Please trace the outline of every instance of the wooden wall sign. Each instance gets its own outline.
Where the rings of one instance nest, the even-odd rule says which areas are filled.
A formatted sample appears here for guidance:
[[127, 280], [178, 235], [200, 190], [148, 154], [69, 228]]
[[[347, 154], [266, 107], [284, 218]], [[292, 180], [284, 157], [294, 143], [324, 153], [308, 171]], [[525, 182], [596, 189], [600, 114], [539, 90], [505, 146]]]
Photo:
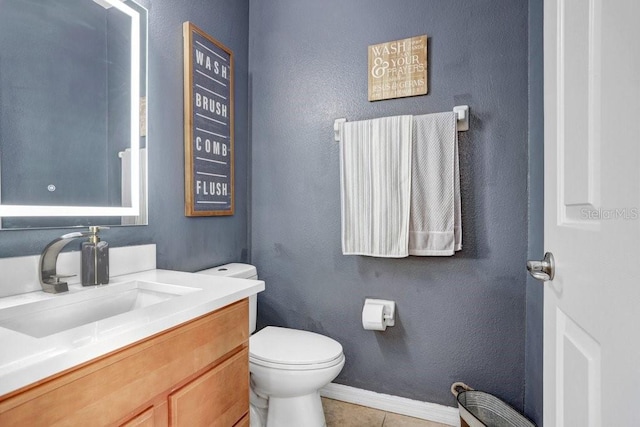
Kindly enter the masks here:
[[424, 35], [368, 46], [368, 101], [373, 101], [427, 94], [427, 36]]
[[185, 157], [185, 216], [218, 216], [234, 214], [234, 149], [233, 56], [231, 51], [190, 22], [184, 22], [183, 27], [184, 49], [184, 135]]

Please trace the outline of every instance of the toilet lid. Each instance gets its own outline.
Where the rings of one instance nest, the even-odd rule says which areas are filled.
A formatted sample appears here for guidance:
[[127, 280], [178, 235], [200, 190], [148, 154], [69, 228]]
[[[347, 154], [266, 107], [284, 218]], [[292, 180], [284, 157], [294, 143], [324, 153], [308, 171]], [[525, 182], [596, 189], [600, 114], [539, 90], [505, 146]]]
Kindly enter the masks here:
[[328, 337], [312, 332], [286, 328], [269, 326], [251, 336], [249, 348], [251, 359], [273, 363], [291, 365], [309, 365], [329, 362], [342, 356], [342, 347], [340, 343]]

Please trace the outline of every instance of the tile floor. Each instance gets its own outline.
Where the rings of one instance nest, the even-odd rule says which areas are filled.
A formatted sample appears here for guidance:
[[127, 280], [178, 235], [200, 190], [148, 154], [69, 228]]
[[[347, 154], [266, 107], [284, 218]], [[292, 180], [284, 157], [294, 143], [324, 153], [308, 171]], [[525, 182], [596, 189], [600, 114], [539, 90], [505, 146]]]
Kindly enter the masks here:
[[362, 406], [331, 399], [322, 398], [327, 427], [449, 427], [444, 424], [424, 420], [400, 415]]

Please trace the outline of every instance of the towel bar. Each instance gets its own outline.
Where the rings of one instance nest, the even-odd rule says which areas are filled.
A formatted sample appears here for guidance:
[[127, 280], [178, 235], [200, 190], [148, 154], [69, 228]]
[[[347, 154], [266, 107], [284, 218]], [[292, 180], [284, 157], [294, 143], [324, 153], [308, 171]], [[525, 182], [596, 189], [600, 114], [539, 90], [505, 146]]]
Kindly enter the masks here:
[[[460, 106], [455, 106], [453, 110], [457, 117], [457, 131], [467, 131], [469, 128], [469, 105], [462, 105]], [[345, 118], [339, 118], [334, 121], [334, 139], [339, 142], [341, 138], [340, 131], [341, 127], [340, 126], [341, 123], [344, 123], [348, 120]]]

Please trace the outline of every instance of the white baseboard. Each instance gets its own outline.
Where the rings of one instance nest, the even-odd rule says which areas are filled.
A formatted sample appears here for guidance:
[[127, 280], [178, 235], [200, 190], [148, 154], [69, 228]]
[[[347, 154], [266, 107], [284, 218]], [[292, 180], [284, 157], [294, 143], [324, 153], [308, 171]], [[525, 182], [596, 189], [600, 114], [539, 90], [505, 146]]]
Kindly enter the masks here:
[[458, 410], [455, 408], [428, 402], [419, 401], [401, 397], [360, 389], [354, 387], [331, 383], [320, 390], [321, 396], [329, 398], [385, 411], [449, 425], [458, 427], [460, 424]]

